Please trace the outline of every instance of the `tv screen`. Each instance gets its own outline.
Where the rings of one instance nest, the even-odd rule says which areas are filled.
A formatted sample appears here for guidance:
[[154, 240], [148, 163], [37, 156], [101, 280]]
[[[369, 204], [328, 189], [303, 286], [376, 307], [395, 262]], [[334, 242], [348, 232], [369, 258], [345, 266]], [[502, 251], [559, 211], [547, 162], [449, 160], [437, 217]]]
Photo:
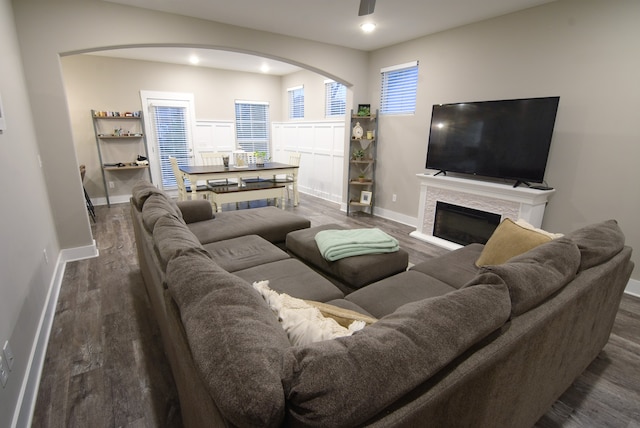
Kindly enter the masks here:
[[516, 185], [520, 182], [543, 182], [559, 101], [559, 97], [536, 98], [460, 103], [437, 105], [433, 106], [427, 153], [426, 168], [449, 172], [463, 173], [491, 177], [516, 180]]

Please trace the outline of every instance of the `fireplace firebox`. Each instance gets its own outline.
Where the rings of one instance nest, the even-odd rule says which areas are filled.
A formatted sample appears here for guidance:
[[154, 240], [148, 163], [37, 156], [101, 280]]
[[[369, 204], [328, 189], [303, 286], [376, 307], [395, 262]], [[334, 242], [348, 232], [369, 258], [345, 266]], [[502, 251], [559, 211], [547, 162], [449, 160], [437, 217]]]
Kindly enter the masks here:
[[467, 245], [473, 243], [478, 243], [485, 244], [501, 221], [501, 215], [488, 212], [437, 201], [436, 206], [435, 219], [433, 232], [433, 236], [462, 245]]

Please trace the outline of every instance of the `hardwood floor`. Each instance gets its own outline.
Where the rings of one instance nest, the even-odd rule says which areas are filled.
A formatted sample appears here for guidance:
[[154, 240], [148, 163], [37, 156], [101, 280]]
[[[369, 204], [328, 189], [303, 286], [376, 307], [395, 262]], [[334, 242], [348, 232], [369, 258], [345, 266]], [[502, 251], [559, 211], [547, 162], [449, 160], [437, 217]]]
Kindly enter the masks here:
[[[100, 254], [97, 258], [69, 263], [66, 268], [48, 347], [33, 420], [33, 427], [166, 427], [177, 428], [182, 426], [178, 398], [138, 267], [128, 204], [96, 207], [97, 223], [91, 226]], [[611, 427], [640, 428], [640, 298], [624, 295], [609, 342], [597, 358], [535, 426], [540, 428], [563, 427]], [[417, 263], [446, 251], [409, 237], [412, 227], [374, 217], [348, 217], [334, 204], [301, 194], [301, 206], [286, 208], [312, 220], [312, 226], [333, 223], [354, 227], [379, 227], [400, 240], [401, 246], [409, 252], [411, 263]]]

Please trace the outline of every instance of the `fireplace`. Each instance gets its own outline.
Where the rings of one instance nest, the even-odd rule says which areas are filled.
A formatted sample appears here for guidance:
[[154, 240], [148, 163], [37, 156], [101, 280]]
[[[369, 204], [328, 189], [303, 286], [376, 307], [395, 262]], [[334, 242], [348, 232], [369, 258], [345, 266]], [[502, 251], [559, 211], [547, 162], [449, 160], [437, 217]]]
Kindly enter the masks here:
[[485, 244], [493, 232], [499, 224], [501, 220], [501, 215], [479, 210], [438, 201], [436, 207], [433, 236], [462, 245], [467, 245], [473, 243], [478, 243]]

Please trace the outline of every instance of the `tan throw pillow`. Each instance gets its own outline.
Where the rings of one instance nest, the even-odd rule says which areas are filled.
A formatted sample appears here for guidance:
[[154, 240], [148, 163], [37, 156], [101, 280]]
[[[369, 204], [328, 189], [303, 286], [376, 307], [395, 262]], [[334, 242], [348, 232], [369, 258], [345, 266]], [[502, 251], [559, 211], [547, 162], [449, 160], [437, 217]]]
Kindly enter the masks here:
[[484, 249], [476, 262], [476, 266], [480, 267], [490, 265], [496, 265], [501, 264], [514, 257], [524, 253], [537, 246], [552, 240], [548, 233], [543, 233], [517, 224], [509, 218], [505, 218], [496, 229], [485, 245]]

